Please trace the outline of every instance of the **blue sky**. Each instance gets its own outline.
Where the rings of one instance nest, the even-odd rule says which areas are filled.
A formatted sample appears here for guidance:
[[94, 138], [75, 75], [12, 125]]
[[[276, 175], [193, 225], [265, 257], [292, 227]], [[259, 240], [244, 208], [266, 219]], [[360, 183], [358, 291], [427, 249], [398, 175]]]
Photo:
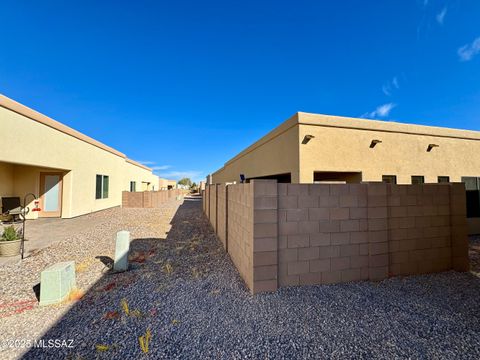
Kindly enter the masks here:
[[121, 151], [131, 158], [152, 166], [160, 176], [175, 178], [187, 176], [197, 180], [219, 168], [227, 160], [297, 111], [370, 118], [480, 130], [480, 0], [440, 0], [247, 1], [3, 1], [0, 16], [2, 40], [0, 50], [0, 92]]

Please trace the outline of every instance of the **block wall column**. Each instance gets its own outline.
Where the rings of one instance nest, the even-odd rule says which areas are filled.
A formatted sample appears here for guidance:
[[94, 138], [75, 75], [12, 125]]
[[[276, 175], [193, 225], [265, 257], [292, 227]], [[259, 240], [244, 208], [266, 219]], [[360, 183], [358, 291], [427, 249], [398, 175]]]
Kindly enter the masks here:
[[386, 279], [389, 275], [389, 252], [388, 215], [387, 184], [381, 183], [369, 183], [367, 187], [368, 221], [369, 259], [369, 279], [375, 281]]
[[253, 218], [253, 286], [252, 293], [256, 293], [277, 290], [278, 286], [278, 203], [277, 180], [253, 180], [254, 201]]
[[451, 236], [452, 260], [452, 266], [455, 271], [469, 271], [468, 240], [468, 230], [466, 214], [466, 191], [463, 183], [455, 183], [450, 186], [450, 214]]

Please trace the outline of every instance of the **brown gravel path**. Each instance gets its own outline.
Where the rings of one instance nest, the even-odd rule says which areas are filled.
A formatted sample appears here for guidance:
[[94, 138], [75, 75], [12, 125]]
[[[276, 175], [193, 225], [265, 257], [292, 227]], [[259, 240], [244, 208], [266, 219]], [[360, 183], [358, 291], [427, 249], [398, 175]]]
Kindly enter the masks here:
[[475, 235], [477, 236], [471, 236], [469, 240], [469, 252], [471, 271], [479, 276], [480, 276], [480, 235]]
[[[77, 286], [84, 294], [103, 277], [108, 269], [102, 260], [114, 258], [114, 242], [116, 232], [122, 230], [130, 231], [132, 239], [138, 239], [147, 238], [161, 241], [166, 238], [171, 227], [170, 223], [175, 213], [182, 202], [173, 199], [158, 209], [131, 209], [115, 208], [87, 215], [81, 221], [92, 223], [91, 227], [84, 227], [82, 231], [66, 235], [65, 238], [21, 261], [0, 266], [0, 329], [3, 339], [12, 338], [34, 339], [47, 330], [71, 308], [72, 302], [56, 306], [39, 307], [34, 289], [39, 282], [41, 271], [52, 264], [59, 262], [74, 260], [76, 265], [76, 274]], [[16, 351], [8, 355], [0, 350], [0, 359], [14, 358]], [[132, 257], [138, 256], [133, 250]]]
[[[0, 280], [5, 291], [0, 294], [0, 302], [36, 301], [31, 287], [38, 282], [39, 271], [48, 263], [74, 259], [78, 262], [77, 281], [86, 294], [81, 301], [46, 307], [35, 306], [18, 314], [5, 317], [0, 320], [1, 339], [75, 339], [75, 348], [15, 350], [0, 351], [0, 360], [22, 357], [26, 359], [112, 359], [159, 358], [166, 359], [205, 358], [315, 358], [321, 353], [326, 357], [397, 358], [479, 358], [478, 334], [480, 327], [478, 298], [480, 278], [471, 274], [454, 272], [390, 279], [379, 283], [363, 282], [326, 286], [282, 288], [275, 293], [251, 296], [201, 211], [201, 202], [189, 198], [184, 203], [172, 201], [160, 209], [113, 209], [93, 216], [102, 216], [109, 220], [53, 246], [21, 264], [21, 270], [14, 267], [0, 267]], [[105, 267], [97, 256], [112, 257], [114, 234], [121, 229], [128, 229], [132, 235], [131, 271], [113, 275], [105, 275]], [[147, 330], [152, 332], [151, 353], [144, 355], [139, 346], [139, 337], [144, 336]], [[129, 303], [129, 314], [122, 306], [123, 300]], [[19, 278], [23, 283], [15, 287]]]

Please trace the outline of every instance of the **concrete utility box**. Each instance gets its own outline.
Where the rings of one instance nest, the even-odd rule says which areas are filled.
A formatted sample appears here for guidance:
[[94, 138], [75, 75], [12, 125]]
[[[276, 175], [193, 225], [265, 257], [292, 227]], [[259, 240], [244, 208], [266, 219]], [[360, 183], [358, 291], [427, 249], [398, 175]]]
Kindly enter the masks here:
[[40, 294], [40, 304], [41, 306], [59, 303], [67, 299], [71, 290], [76, 287], [75, 265], [74, 261], [68, 261], [55, 264], [42, 271], [41, 275]]
[[114, 271], [124, 271], [128, 270], [128, 258], [130, 239], [130, 233], [127, 231], [118, 231], [116, 237], [115, 257], [114, 264]]

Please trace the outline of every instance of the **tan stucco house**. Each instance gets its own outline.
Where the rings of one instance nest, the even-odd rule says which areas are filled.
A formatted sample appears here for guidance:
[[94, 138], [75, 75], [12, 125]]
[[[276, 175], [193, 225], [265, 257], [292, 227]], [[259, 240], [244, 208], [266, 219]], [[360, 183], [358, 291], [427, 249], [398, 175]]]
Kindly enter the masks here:
[[247, 181], [251, 179], [276, 179], [280, 182], [302, 183], [343, 182], [347, 183], [381, 181], [402, 184], [450, 182], [465, 182], [468, 194], [468, 209], [471, 232], [480, 232], [480, 132], [380, 121], [313, 114], [299, 112], [243, 151], [225, 163], [223, 167], [212, 174], [211, 183], [239, 182], [243, 177]]
[[[159, 189], [159, 179], [149, 168], [128, 158], [124, 154], [46, 116], [0, 94], [0, 134], [2, 134], [0, 144], [0, 197], [20, 197], [22, 202], [25, 194], [32, 193], [39, 197], [41, 212], [29, 212], [28, 218], [45, 217], [56, 217], [69, 218], [112, 207], [121, 205], [122, 191], [142, 191]], [[29, 207], [34, 207], [33, 199], [29, 198]]]
[[175, 180], [171, 180], [163, 178], [159, 178], [159, 186], [160, 190], [167, 190], [176, 189], [177, 187], [177, 181]]

